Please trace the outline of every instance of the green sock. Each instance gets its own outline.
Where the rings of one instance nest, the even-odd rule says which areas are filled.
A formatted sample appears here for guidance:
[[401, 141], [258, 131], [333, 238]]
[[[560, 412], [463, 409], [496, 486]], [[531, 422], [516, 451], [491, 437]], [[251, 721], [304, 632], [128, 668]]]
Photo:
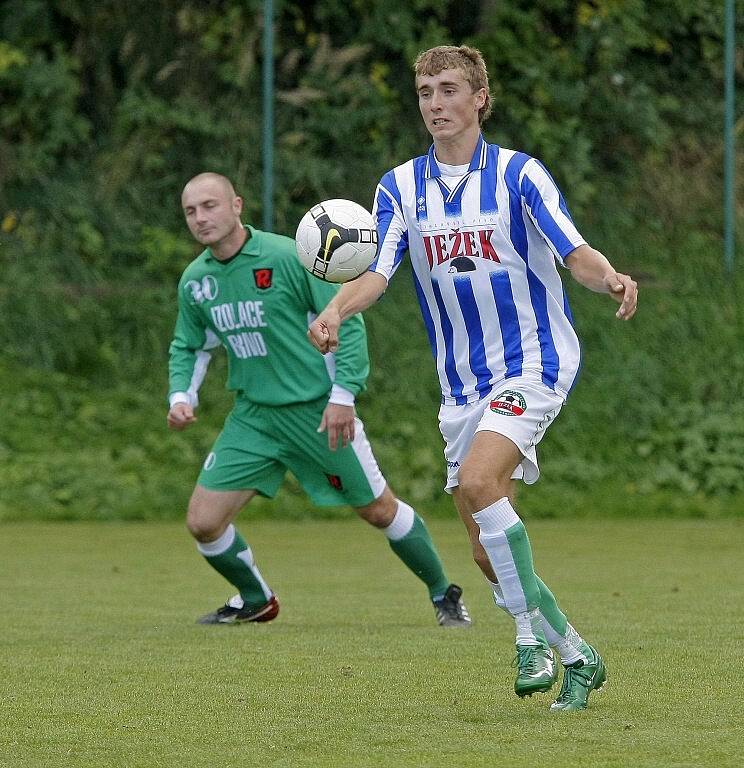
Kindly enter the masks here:
[[272, 593], [256, 566], [251, 549], [232, 523], [217, 541], [206, 543], [197, 542], [197, 547], [208, 563], [229, 582], [237, 588], [245, 604], [250, 607], [258, 607], [264, 605], [270, 598]]
[[567, 627], [567, 618], [560, 609], [552, 592], [536, 573], [535, 575], [540, 593], [540, 601], [539, 605], [541, 614], [545, 620], [556, 633], [562, 637], [566, 637]]
[[[449, 582], [444, 572], [441, 560], [424, 522], [406, 502], [398, 501], [398, 510], [393, 521], [385, 530], [391, 548], [409, 569], [426, 584], [431, 598], [442, 596], [446, 592]], [[403, 536], [399, 534], [407, 529]]]

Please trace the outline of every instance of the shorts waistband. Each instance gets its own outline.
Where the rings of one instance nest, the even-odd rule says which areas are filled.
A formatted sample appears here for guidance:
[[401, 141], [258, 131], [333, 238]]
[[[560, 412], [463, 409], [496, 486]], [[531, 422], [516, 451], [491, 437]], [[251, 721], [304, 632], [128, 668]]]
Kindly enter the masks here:
[[522, 380], [526, 380], [537, 385], [541, 385], [554, 392], [565, 401], [568, 397], [568, 393], [554, 386], [550, 387], [543, 382], [539, 371], [537, 374], [529, 373], [519, 376], [502, 379], [494, 383], [481, 392], [475, 392], [468, 395], [455, 396], [442, 394], [440, 400], [440, 405], [453, 405], [462, 406], [467, 405], [481, 401], [489, 397], [500, 389], [506, 389], [514, 385], [516, 381]]

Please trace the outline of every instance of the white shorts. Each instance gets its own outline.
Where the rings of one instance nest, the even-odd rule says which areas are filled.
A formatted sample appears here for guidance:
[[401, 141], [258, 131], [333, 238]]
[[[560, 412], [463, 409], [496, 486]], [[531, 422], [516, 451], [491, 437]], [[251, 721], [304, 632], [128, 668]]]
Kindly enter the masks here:
[[540, 442], [547, 428], [559, 412], [564, 402], [563, 397], [547, 387], [535, 376], [522, 376], [504, 380], [491, 390], [488, 396], [478, 401], [464, 405], [441, 405], [439, 412], [439, 427], [445, 442], [444, 454], [447, 465], [447, 483], [444, 490], [449, 493], [457, 486], [459, 469], [471, 446], [475, 434], [480, 431], [492, 431], [504, 435], [516, 445], [524, 457], [512, 476], [513, 479], [521, 479], [528, 484], [534, 484], [540, 475], [535, 445]]

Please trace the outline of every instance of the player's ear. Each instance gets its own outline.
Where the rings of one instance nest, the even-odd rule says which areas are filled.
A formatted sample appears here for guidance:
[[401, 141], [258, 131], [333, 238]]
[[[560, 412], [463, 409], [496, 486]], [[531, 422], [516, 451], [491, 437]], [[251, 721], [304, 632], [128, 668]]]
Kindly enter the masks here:
[[243, 204], [243, 200], [241, 196], [236, 196], [233, 200], [233, 210], [238, 217], [242, 212]]

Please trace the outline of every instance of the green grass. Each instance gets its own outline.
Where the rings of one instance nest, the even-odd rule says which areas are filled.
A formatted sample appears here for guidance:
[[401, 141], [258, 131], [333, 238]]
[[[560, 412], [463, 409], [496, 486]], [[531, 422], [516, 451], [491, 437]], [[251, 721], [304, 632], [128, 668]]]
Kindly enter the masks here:
[[741, 521], [531, 521], [529, 527], [541, 576], [553, 587], [577, 628], [602, 650], [609, 668], [609, 688], [590, 700], [591, 710], [577, 715], [550, 715], [547, 695], [521, 701], [514, 696], [510, 623], [494, 607], [469, 555], [464, 533], [453, 519], [430, 521], [452, 578], [462, 583], [475, 624], [469, 631], [436, 628], [423, 588], [397, 563], [378, 533], [355, 521], [280, 522], [245, 518], [241, 527], [282, 603], [280, 618], [266, 626], [206, 627], [193, 624], [197, 614], [214, 607], [230, 593], [199, 558], [183, 527], [173, 523], [8, 523], [0, 527], [1, 589], [4, 619], [1, 681], [0, 765], [14, 768], [213, 767], [516, 766], [740, 766], [741, 713], [744, 571], [741, 566], [744, 525]]

